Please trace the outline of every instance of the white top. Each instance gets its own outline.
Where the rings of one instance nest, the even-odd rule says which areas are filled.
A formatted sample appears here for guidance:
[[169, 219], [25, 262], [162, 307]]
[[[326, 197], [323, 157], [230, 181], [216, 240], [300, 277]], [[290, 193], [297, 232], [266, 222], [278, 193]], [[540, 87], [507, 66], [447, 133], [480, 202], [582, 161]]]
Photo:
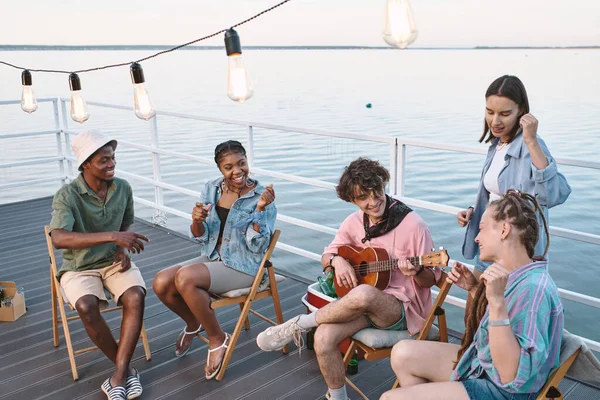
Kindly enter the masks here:
[[496, 147], [496, 151], [493, 158], [489, 168], [484, 177], [483, 182], [485, 188], [490, 194], [489, 200], [490, 202], [501, 198], [504, 193], [500, 193], [498, 182], [498, 177], [505, 164], [505, 157], [509, 148], [511, 144], [504, 145], [500, 149], [500, 145]]

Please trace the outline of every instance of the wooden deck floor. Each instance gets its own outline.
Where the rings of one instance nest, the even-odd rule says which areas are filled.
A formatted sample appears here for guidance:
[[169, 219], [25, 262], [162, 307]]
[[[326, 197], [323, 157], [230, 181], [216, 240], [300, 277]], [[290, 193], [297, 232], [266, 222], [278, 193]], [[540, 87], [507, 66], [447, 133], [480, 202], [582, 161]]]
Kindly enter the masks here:
[[[203, 372], [207, 351], [206, 344], [196, 339], [191, 352], [179, 360], [174, 355], [174, 341], [183, 327], [182, 321], [159, 301], [151, 289], [153, 278], [160, 269], [195, 256], [198, 252], [195, 244], [178, 234], [138, 221], [134, 226], [135, 231], [148, 236], [152, 242], [145, 251], [134, 259], [142, 271], [148, 290], [144, 318], [152, 352], [152, 361], [146, 362], [140, 342], [134, 355], [133, 364], [140, 371], [144, 392], [142, 399], [319, 399], [323, 397], [326, 387], [319, 371], [313, 352], [294, 349], [288, 354], [262, 352], [255, 343], [255, 336], [266, 327], [266, 322], [251, 316], [251, 329], [242, 334], [223, 381], [205, 381]], [[72, 380], [68, 357], [61, 330], [61, 347], [54, 348], [52, 342], [48, 259], [42, 227], [50, 221], [51, 198], [43, 198], [34, 200], [0, 206], [0, 281], [14, 281], [25, 289], [28, 312], [16, 322], [0, 324], [0, 399], [106, 399], [99, 388], [102, 381], [112, 374], [112, 364], [97, 350], [77, 357], [80, 379], [76, 383]], [[359, 374], [352, 379], [371, 399], [376, 399], [393, 384], [394, 377], [387, 359], [379, 362], [359, 362]], [[280, 284], [280, 293], [285, 319], [305, 311], [300, 299], [306, 291], [307, 283], [294, 278], [290, 278]], [[600, 392], [589, 387], [566, 379], [561, 386], [566, 399], [600, 399]], [[240, 309], [236, 306], [217, 310], [218, 318], [225, 331], [232, 331]], [[80, 322], [70, 323], [72, 338], [76, 347], [88, 347], [91, 343]], [[261, 300], [254, 303], [254, 308], [262, 311], [274, 318], [270, 300]], [[108, 323], [118, 336], [120, 316], [115, 313], [108, 317]], [[356, 398], [355, 394], [349, 389], [350, 398]], [[272, 261], [277, 268], [277, 254]]]

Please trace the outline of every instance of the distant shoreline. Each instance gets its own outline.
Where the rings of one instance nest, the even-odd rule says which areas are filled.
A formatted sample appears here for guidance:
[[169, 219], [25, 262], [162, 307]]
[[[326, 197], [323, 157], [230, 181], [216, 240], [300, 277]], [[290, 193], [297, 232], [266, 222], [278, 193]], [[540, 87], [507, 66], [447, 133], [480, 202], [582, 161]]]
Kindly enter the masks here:
[[[166, 45], [0, 45], [0, 51], [64, 51], [103, 50], [166, 50], [175, 46]], [[600, 49], [600, 46], [476, 46], [474, 47], [410, 47], [405, 50], [527, 50], [550, 49]], [[396, 50], [389, 46], [244, 46], [244, 49], [261, 50]], [[223, 50], [223, 46], [188, 46], [179, 50]]]

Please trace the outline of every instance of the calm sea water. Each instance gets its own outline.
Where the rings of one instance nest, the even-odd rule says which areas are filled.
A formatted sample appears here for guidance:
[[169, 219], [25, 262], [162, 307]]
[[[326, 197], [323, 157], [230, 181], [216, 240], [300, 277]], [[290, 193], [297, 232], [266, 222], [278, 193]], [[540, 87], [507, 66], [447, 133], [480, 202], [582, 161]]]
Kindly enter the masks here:
[[[540, 120], [539, 131], [555, 156], [597, 161], [600, 150], [597, 128], [600, 123], [597, 70], [600, 65], [600, 50], [426, 50], [404, 51], [368, 50], [255, 50], [244, 53], [256, 92], [246, 104], [235, 104], [225, 96], [226, 57], [223, 51], [178, 51], [143, 63], [148, 87], [156, 108], [199, 115], [300, 127], [484, 147], [476, 142], [481, 132], [484, 109], [484, 93], [491, 80], [505, 73], [521, 77], [528, 90], [532, 113]], [[368, 144], [358, 141], [255, 129], [256, 166], [290, 174], [335, 182], [346, 163], [359, 156], [370, 156], [389, 166], [389, 149], [384, 144]], [[405, 195], [465, 208], [473, 203], [484, 156], [408, 148]], [[336, 228], [353, 207], [337, 199], [331, 191], [259, 176], [262, 183], [275, 183], [279, 213]], [[598, 297], [600, 267], [597, 255], [598, 246], [554, 237], [550, 253], [552, 275], [560, 287]], [[566, 204], [551, 210], [551, 225], [600, 234], [600, 219], [595, 205], [600, 203], [600, 171], [582, 168], [560, 167], [574, 190]], [[158, 118], [161, 147], [211, 158], [215, 144], [230, 138], [245, 141], [245, 128], [165, 117]], [[141, 58], [148, 53], [132, 51], [60, 51], [52, 52], [0, 52], [0, 59], [32, 68], [78, 69]], [[91, 107], [91, 119], [82, 126], [71, 121], [71, 129], [97, 128], [119, 139], [149, 144], [149, 124], [136, 118], [132, 112]], [[81, 76], [85, 99], [130, 106], [132, 89], [127, 67], [90, 73]], [[23, 113], [18, 105], [0, 107], [0, 134], [51, 129], [54, 123], [51, 104], [42, 104], [32, 116]], [[163, 180], [199, 191], [204, 181], [218, 175], [217, 168], [162, 156]], [[464, 232], [451, 215], [417, 209], [429, 225], [437, 246], [444, 246], [458, 260]], [[56, 154], [54, 137], [1, 140], [0, 163]], [[600, 341], [600, 311], [565, 300], [567, 329]], [[320, 253], [332, 236], [278, 222], [282, 232], [282, 242]], [[152, 176], [152, 159], [147, 153], [121, 146], [117, 153], [120, 169], [148, 176]], [[67, 75], [33, 74], [34, 86], [38, 97], [69, 97]], [[320, 269], [317, 263], [278, 250], [275, 266], [314, 280]], [[57, 175], [56, 164], [0, 169], [1, 183]], [[0, 204], [53, 194], [59, 184], [46, 184], [0, 192]], [[0, 99], [5, 100], [20, 98], [20, 72], [0, 66]], [[188, 196], [165, 192], [166, 205], [190, 211], [195, 199]], [[137, 196], [153, 200], [153, 190], [149, 185], [129, 179]], [[183, 232], [188, 224], [182, 219], [169, 215], [169, 227]], [[461, 311], [452, 311], [451, 326], [461, 330]], [[137, 215], [149, 218], [151, 210], [138, 206]]]

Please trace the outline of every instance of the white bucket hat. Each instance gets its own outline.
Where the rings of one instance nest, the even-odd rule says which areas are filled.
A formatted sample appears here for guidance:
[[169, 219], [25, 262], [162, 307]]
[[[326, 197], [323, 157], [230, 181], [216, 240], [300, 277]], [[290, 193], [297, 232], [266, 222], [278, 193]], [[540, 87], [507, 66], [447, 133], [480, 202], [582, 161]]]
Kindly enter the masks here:
[[77, 159], [77, 167], [79, 168], [94, 152], [108, 144], [112, 145], [113, 150], [116, 150], [117, 144], [116, 140], [108, 138], [98, 131], [91, 130], [80, 133], [76, 136], [71, 143], [71, 147]]

